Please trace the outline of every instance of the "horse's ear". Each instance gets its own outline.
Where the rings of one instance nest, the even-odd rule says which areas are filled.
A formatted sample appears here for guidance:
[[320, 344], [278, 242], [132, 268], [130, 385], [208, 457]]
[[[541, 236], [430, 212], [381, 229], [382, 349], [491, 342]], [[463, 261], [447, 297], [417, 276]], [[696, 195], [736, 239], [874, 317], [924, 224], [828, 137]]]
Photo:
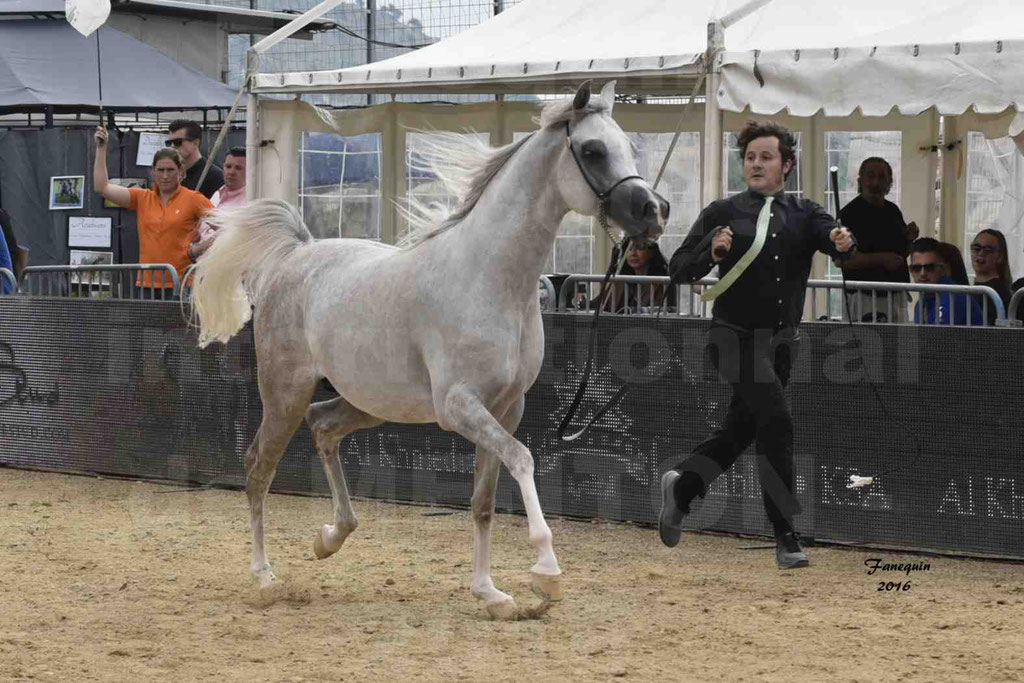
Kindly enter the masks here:
[[616, 83], [615, 79], [610, 81], [606, 82], [601, 91], [600, 95], [602, 99], [606, 101], [610, 112], [615, 102], [615, 87]]
[[573, 110], [582, 110], [587, 104], [591, 96], [591, 81], [587, 80], [580, 85], [575, 94], [573, 102]]

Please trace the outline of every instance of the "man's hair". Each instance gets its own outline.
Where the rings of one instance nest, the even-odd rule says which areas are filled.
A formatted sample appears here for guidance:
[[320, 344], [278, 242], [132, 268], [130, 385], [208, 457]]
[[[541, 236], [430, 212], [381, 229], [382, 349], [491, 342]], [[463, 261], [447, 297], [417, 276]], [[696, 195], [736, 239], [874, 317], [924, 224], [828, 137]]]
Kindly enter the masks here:
[[168, 132], [172, 134], [181, 129], [185, 129], [187, 136], [194, 140], [200, 139], [202, 134], [202, 130], [200, 126], [197, 122], [187, 119], [178, 119], [171, 122], [168, 126]]
[[183, 170], [183, 162], [180, 153], [175, 149], [171, 147], [164, 147], [157, 150], [154, 155], [153, 162], [154, 168], [160, 159], [169, 159], [173, 161], [180, 170]]
[[[788, 161], [793, 160], [795, 165], [797, 141], [795, 137], [788, 129], [774, 121], [759, 122], [750, 120], [745, 127], [738, 133], [738, 143], [741, 161], [745, 156], [747, 147], [753, 140], [764, 137], [777, 137], [783, 165]], [[788, 177], [789, 171], [784, 175]]]
[[245, 158], [246, 156], [246, 147], [242, 146], [237, 146], [229, 149], [225, 156], [232, 156], [236, 157]]
[[913, 241], [909, 249], [909, 254], [918, 253], [934, 252], [941, 258], [942, 256], [938, 240], [930, 237], [921, 237]]
[[877, 163], [884, 165], [888, 174], [888, 187], [886, 191], [887, 195], [889, 190], [891, 190], [894, 178], [893, 169], [887, 160], [881, 157], [873, 156], [865, 159], [861, 164], [858, 171], [857, 182], [857, 189], [859, 194], [862, 190], [861, 185], [861, 177], [864, 173], [864, 169], [870, 164]]

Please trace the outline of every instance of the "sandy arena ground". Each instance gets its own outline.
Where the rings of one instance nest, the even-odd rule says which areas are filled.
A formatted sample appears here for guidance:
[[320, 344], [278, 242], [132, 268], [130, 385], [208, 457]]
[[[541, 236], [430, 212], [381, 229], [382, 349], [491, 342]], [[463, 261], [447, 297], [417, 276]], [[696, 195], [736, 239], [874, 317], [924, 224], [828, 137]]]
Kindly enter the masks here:
[[[184, 491], [165, 485], [0, 469], [0, 680], [87, 681], [484, 681], [1019, 681], [1024, 671], [1024, 565], [833, 548], [812, 548], [810, 569], [780, 573], [769, 550], [742, 550], [760, 542], [728, 537], [688, 534], [678, 549], [663, 548], [653, 530], [624, 525], [553, 520], [556, 548], [565, 572], [565, 601], [537, 620], [493, 623], [469, 592], [472, 523], [466, 512], [356, 500], [361, 525], [339, 554], [322, 562], [312, 559], [313, 532], [331, 516], [328, 499], [272, 495], [268, 502], [268, 554], [286, 588], [265, 598], [250, 584], [248, 513], [244, 493], [218, 490]], [[502, 515], [497, 518], [494, 548], [494, 581], [522, 604], [536, 603], [527, 586], [530, 552], [524, 518]], [[864, 561], [872, 556], [891, 562], [929, 562], [931, 570], [912, 574], [910, 592], [877, 592], [879, 580], [906, 581], [902, 574], [868, 576]]]

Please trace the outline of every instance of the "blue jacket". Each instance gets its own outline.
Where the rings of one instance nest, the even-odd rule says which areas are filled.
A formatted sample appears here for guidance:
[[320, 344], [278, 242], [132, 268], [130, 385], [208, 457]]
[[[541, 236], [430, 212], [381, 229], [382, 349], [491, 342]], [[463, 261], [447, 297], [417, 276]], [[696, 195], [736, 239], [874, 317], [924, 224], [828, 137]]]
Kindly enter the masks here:
[[[965, 293], [940, 292], [938, 296], [930, 292], [920, 292], [920, 298], [915, 307], [914, 316], [914, 323], [922, 323], [922, 302], [924, 306], [924, 320], [925, 324], [954, 325], [967, 325], [967, 311], [970, 310], [970, 325], [984, 325], [985, 321], [981, 307], [978, 302]], [[947, 276], [943, 276], [940, 280], [940, 284], [957, 284]], [[952, 322], [950, 315], [952, 307]]]
[[[0, 237], [0, 268], [5, 268], [13, 273], [13, 266], [12, 255], [10, 254], [5, 240]], [[0, 290], [5, 294], [11, 293], [11, 287], [6, 278], [0, 278]]]

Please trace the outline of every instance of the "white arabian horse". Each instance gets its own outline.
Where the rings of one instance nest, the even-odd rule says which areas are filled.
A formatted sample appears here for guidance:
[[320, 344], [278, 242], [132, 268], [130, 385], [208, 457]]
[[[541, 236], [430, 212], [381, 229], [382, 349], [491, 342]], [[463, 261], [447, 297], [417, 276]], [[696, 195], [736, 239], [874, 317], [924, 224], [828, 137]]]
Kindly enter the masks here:
[[[513, 435], [523, 415], [524, 395], [538, 375], [543, 355], [543, 331], [536, 286], [560, 223], [569, 210], [596, 216], [632, 236], [657, 237], [663, 231], [669, 207], [637, 174], [630, 141], [612, 118], [614, 83], [592, 98], [588, 82], [570, 99], [544, 106], [538, 132], [496, 150], [466, 136], [448, 136], [441, 146], [450, 163], [437, 174], [457, 190], [459, 204], [441, 219], [413, 211], [413, 234], [401, 248], [356, 238], [314, 240], [297, 211], [285, 202], [265, 200], [215, 214], [210, 222], [219, 228], [217, 241], [197, 264], [191, 300], [200, 321], [200, 344], [227, 340], [241, 329], [254, 307], [254, 335], [263, 412], [261, 425], [245, 457], [253, 539], [250, 572], [263, 588], [275, 582], [264, 546], [263, 503], [285, 447], [305, 416], [332, 491], [334, 520], [317, 532], [313, 550], [319, 559], [337, 552], [357, 525], [338, 453], [339, 440], [351, 432], [385, 422], [431, 423], [461, 435], [476, 445], [472, 507], [475, 547], [471, 591], [494, 617], [513, 618], [518, 612], [513, 598], [495, 587], [490, 576], [490, 527], [500, 466], [503, 462], [519, 485], [537, 558], [531, 569], [533, 590], [547, 602], [561, 598], [560, 569], [536, 491], [532, 454]], [[326, 376], [340, 397], [310, 405], [316, 385]]]

